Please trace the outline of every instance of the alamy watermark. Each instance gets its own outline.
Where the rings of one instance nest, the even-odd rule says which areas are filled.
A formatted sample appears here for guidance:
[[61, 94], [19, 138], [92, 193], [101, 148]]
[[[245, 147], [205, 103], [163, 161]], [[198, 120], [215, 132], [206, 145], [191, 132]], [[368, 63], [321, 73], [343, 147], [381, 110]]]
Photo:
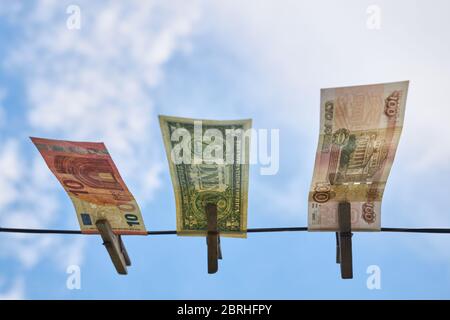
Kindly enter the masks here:
[[193, 135], [185, 128], [177, 128], [171, 134], [170, 140], [175, 143], [172, 148], [170, 156], [172, 161], [175, 165], [182, 164], [190, 164], [194, 165], [207, 164], [223, 165], [244, 164], [258, 164], [261, 166], [260, 171], [261, 175], [275, 175], [279, 169], [279, 129], [229, 129], [225, 129], [225, 132], [215, 128], [211, 128], [203, 131], [202, 120], [194, 121]]
[[69, 5], [66, 9], [66, 13], [69, 15], [66, 21], [66, 25], [67, 29], [72, 30], [80, 30], [81, 28], [81, 10], [79, 6], [77, 5], [71, 4], [73, 5]]
[[380, 6], [376, 5], [371, 5], [367, 7], [366, 12], [367, 15], [366, 26], [369, 30], [377, 30], [381, 29], [382, 16], [382, 12]]
[[81, 288], [81, 270], [79, 266], [77, 265], [69, 265], [66, 270], [66, 272], [69, 276], [67, 277], [66, 284], [66, 288], [70, 290], [80, 290]]
[[381, 270], [379, 266], [377, 265], [371, 265], [367, 267], [366, 273], [369, 274], [368, 279], [367, 277], [366, 285], [369, 290], [375, 290], [373, 289], [380, 290], [381, 288]]

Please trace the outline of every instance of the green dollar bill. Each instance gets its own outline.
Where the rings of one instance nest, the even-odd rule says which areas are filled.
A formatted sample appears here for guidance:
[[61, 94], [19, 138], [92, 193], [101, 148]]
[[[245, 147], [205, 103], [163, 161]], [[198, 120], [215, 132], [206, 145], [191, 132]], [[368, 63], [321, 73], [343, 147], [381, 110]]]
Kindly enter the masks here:
[[249, 160], [251, 125], [251, 120], [220, 121], [191, 119], [165, 116], [159, 116], [160, 124], [166, 152], [169, 164], [176, 202], [177, 230], [178, 235], [206, 235], [207, 229], [207, 218], [205, 212], [205, 204], [212, 203], [217, 204], [218, 224], [218, 230], [222, 236], [237, 237], [246, 237], [247, 222]]

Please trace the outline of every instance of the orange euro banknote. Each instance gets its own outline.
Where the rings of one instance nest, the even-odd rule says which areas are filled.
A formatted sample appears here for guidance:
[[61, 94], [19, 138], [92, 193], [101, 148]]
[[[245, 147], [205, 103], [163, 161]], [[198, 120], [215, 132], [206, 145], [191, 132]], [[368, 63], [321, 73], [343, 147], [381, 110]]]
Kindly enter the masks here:
[[73, 202], [82, 233], [98, 233], [95, 222], [100, 219], [108, 219], [114, 234], [147, 234], [139, 206], [122, 179], [108, 151], [103, 143], [79, 142], [45, 139], [32, 137], [31, 139], [43, 157], [47, 165], [62, 185]]
[[308, 230], [338, 230], [338, 202], [347, 201], [351, 203], [351, 222], [353, 230], [378, 231], [381, 226], [381, 203], [384, 190], [398, 145], [403, 124], [409, 81], [400, 82], [325, 89], [321, 89], [321, 107], [319, 140], [315, 162], [314, 172], [309, 194], [308, 209]]

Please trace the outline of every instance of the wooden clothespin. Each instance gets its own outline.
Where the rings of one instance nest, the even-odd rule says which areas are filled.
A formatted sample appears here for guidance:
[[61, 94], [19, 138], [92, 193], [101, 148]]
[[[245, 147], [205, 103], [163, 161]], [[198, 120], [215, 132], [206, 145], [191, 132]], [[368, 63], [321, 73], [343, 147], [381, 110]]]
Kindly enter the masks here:
[[205, 209], [207, 220], [207, 233], [208, 267], [208, 273], [211, 274], [218, 272], [218, 259], [222, 259], [222, 254], [220, 244], [220, 238], [218, 230], [217, 217], [217, 205], [215, 204], [207, 203]]
[[102, 220], [97, 220], [96, 225], [101, 236], [103, 240], [103, 243], [107, 250], [116, 269], [119, 274], [127, 274], [127, 266], [131, 266], [131, 262], [120, 235], [115, 235], [112, 230], [110, 223], [105, 219], [100, 219]]
[[338, 214], [339, 230], [336, 234], [336, 263], [340, 264], [341, 270], [341, 275], [342, 279], [353, 279], [352, 258], [352, 249], [351, 216], [351, 206], [349, 202], [340, 202], [338, 206]]

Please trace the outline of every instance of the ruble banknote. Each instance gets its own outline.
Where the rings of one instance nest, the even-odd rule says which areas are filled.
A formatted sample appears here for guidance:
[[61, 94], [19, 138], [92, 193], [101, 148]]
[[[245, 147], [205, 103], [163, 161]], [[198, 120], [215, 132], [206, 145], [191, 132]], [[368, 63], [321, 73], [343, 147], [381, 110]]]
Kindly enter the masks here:
[[221, 121], [188, 119], [164, 116], [160, 116], [159, 119], [170, 171], [176, 201], [177, 235], [206, 235], [207, 227], [207, 220], [205, 210], [206, 204], [212, 203], [217, 205], [218, 227], [221, 236], [246, 237], [248, 190], [249, 160], [251, 120]]
[[95, 224], [98, 219], [108, 219], [114, 234], [147, 234], [141, 213], [137, 203], [122, 179], [108, 151], [103, 143], [77, 142], [36, 138], [31, 139], [43, 157], [47, 165], [62, 185], [71, 199], [76, 211], [81, 231], [85, 233], [99, 233]]
[[319, 142], [316, 154], [314, 172], [309, 194], [308, 225], [308, 230], [338, 230], [338, 202], [347, 201], [351, 203], [351, 222], [353, 230], [379, 231], [381, 224], [381, 203], [383, 194], [399, 141], [403, 124], [409, 81], [337, 88], [321, 89], [321, 104]]

